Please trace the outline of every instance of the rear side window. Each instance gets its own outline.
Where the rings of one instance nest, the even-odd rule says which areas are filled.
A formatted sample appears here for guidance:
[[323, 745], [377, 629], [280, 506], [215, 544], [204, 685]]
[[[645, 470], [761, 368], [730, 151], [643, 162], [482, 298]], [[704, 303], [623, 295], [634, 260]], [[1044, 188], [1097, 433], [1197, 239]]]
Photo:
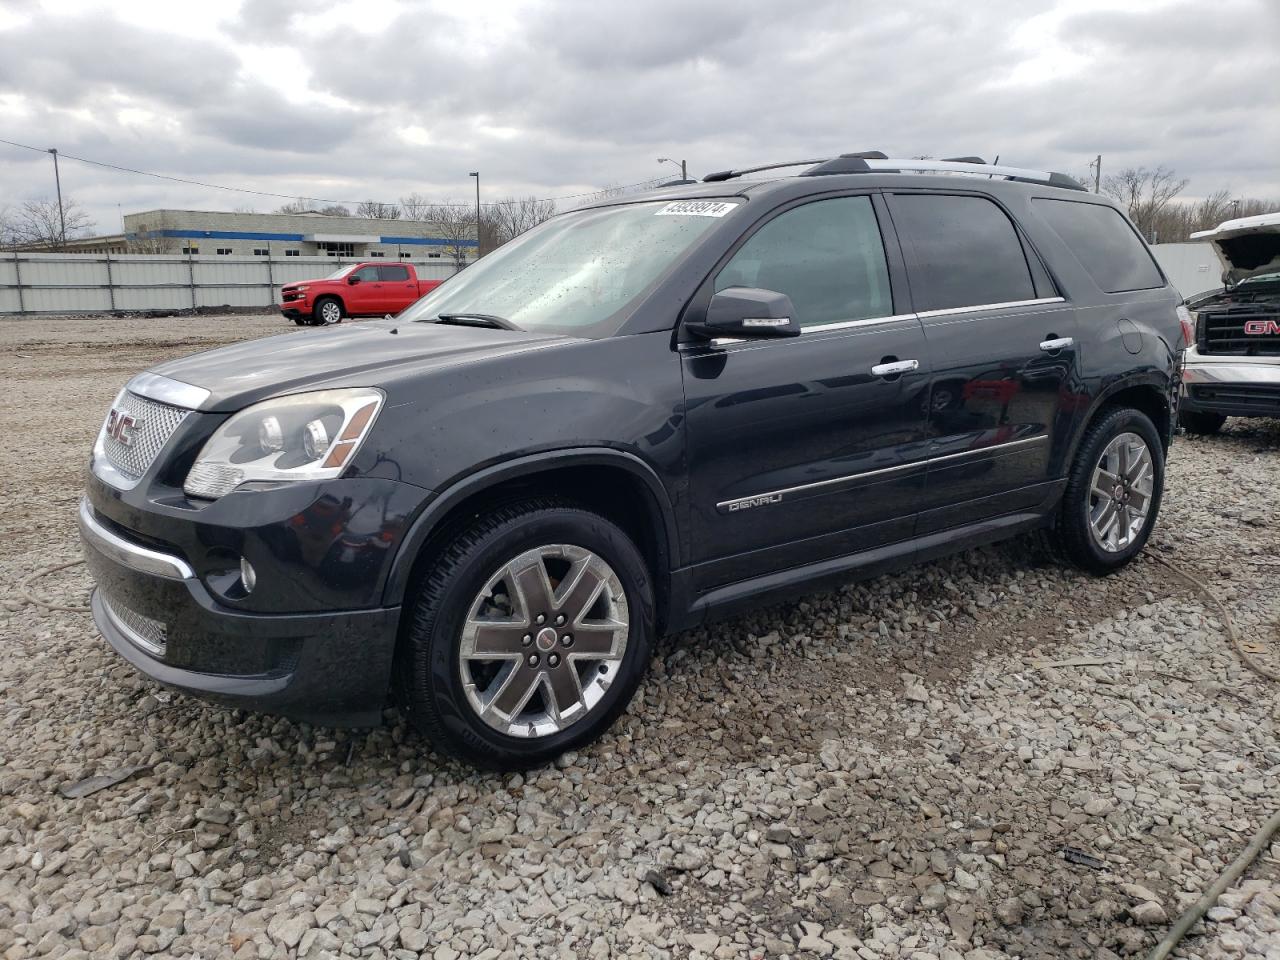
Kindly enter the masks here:
[[396, 265], [394, 266], [379, 266], [378, 269], [381, 280], [386, 281], [407, 281], [409, 278], [408, 268], [404, 266]]
[[875, 212], [868, 196], [836, 198], [814, 202], [786, 211], [764, 225], [748, 239], [716, 277], [716, 292], [732, 287], [758, 287], [786, 294], [791, 300], [802, 328], [831, 323], [892, 315], [892, 301], [884, 249]]
[[919, 312], [1027, 300], [1037, 297], [1021, 240], [1008, 216], [993, 202], [982, 197], [915, 194], [893, 196], [893, 218], [900, 235], [915, 253], [911, 281], [914, 306]]
[[1148, 249], [1119, 211], [1105, 205], [1036, 197], [1032, 202], [1035, 210], [1064, 242], [1101, 290], [1108, 293], [1115, 293], [1162, 287], [1164, 281]]

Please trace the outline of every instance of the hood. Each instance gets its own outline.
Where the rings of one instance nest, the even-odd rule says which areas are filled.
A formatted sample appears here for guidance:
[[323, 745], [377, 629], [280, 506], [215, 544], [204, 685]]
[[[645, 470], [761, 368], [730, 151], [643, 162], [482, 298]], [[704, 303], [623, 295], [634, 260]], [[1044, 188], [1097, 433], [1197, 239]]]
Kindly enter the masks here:
[[1255, 216], [1229, 220], [1210, 230], [1192, 233], [1189, 239], [1211, 242], [1223, 266], [1222, 280], [1225, 285], [1231, 286], [1251, 277], [1272, 273], [1280, 273], [1280, 213], [1270, 213]]
[[211, 392], [199, 408], [210, 411], [233, 411], [271, 396], [336, 386], [378, 386], [383, 379], [575, 341], [571, 338], [526, 332], [390, 320], [323, 328], [319, 332], [287, 334], [234, 344], [160, 364], [149, 371]]

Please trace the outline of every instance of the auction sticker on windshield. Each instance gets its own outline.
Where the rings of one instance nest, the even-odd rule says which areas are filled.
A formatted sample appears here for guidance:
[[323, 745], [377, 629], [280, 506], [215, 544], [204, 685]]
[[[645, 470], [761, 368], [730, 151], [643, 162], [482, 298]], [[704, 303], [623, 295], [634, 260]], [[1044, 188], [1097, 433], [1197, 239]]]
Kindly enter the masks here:
[[657, 210], [655, 215], [685, 215], [715, 217], [722, 217], [733, 210], [736, 204], [732, 202], [722, 201], [690, 201], [670, 202]]

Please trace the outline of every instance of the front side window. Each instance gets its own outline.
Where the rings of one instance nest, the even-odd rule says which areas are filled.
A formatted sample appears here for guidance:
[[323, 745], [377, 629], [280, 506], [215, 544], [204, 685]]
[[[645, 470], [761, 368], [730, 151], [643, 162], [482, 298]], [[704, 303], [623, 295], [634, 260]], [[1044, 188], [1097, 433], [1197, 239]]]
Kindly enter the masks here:
[[788, 210], [765, 224], [745, 242], [715, 278], [716, 292], [732, 287], [756, 287], [786, 294], [791, 300], [802, 328], [893, 314], [886, 258], [877, 219], [869, 196], [825, 199]]
[[405, 281], [409, 280], [408, 268], [400, 265], [392, 266], [380, 266], [377, 268], [380, 279], [387, 282]]
[[374, 282], [379, 280], [378, 266], [365, 266], [356, 271], [354, 276], [363, 283]]
[[1108, 205], [1034, 197], [1032, 203], [1035, 210], [1064, 242], [1100, 289], [1108, 294], [1161, 287], [1164, 281], [1149, 250], [1120, 212]]
[[914, 253], [911, 275], [912, 298], [917, 311], [940, 310], [1030, 300], [1037, 296], [1023, 246], [1011, 220], [997, 204], [983, 197], [922, 194], [902, 194], [893, 196], [893, 217], [900, 236]]
[[678, 258], [725, 216], [731, 215], [739, 200], [651, 201], [582, 210], [556, 216], [472, 263], [400, 316], [399, 320], [432, 320], [443, 314], [487, 314], [499, 316], [525, 330], [588, 337], [611, 336], [627, 317], [627, 308], [675, 264]]

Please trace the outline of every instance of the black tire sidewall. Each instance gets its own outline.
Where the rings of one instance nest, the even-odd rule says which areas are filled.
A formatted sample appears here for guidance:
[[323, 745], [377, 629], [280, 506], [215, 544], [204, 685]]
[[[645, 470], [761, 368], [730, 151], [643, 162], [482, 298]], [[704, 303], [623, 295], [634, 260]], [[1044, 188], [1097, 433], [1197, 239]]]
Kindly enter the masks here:
[[343, 318], [343, 311], [341, 303], [335, 297], [324, 297], [315, 303], [313, 310], [313, 315], [316, 325], [329, 325], [325, 320], [323, 316], [323, 309], [326, 304], [331, 303], [335, 304], [338, 309], [338, 317], [333, 324], [341, 323]]
[[[1067, 545], [1075, 560], [1085, 567], [1099, 573], [1108, 573], [1125, 566], [1144, 548], [1157, 520], [1162, 502], [1165, 476], [1164, 448], [1154, 424], [1144, 413], [1136, 409], [1120, 408], [1109, 414], [1090, 431], [1078, 453], [1069, 479], [1063, 506], [1063, 521], [1067, 528]], [[1114, 552], [1104, 551], [1094, 539], [1089, 519], [1089, 502], [1093, 473], [1105, 447], [1119, 435], [1126, 432], [1138, 434], [1147, 445], [1152, 459], [1154, 472], [1151, 504], [1144, 527], [1134, 542], [1123, 550]]]
[[[522, 515], [486, 535], [447, 573], [439, 591], [419, 599], [433, 604], [426, 636], [418, 636], [411, 697], [431, 699], [429, 712], [437, 720], [431, 736], [446, 739], [440, 746], [479, 765], [501, 769], [517, 769], [540, 765], [601, 735], [626, 707], [646, 668], [654, 634], [653, 592], [650, 575], [638, 550], [620, 529], [600, 516], [578, 509], [543, 509]], [[459, 669], [459, 641], [467, 611], [482, 587], [503, 564], [531, 548], [554, 543], [565, 543], [585, 548], [603, 558], [616, 573], [626, 596], [630, 624], [626, 653], [606, 694], [587, 716], [559, 733], [537, 738], [512, 737], [488, 726], [476, 715], [466, 697]]]

